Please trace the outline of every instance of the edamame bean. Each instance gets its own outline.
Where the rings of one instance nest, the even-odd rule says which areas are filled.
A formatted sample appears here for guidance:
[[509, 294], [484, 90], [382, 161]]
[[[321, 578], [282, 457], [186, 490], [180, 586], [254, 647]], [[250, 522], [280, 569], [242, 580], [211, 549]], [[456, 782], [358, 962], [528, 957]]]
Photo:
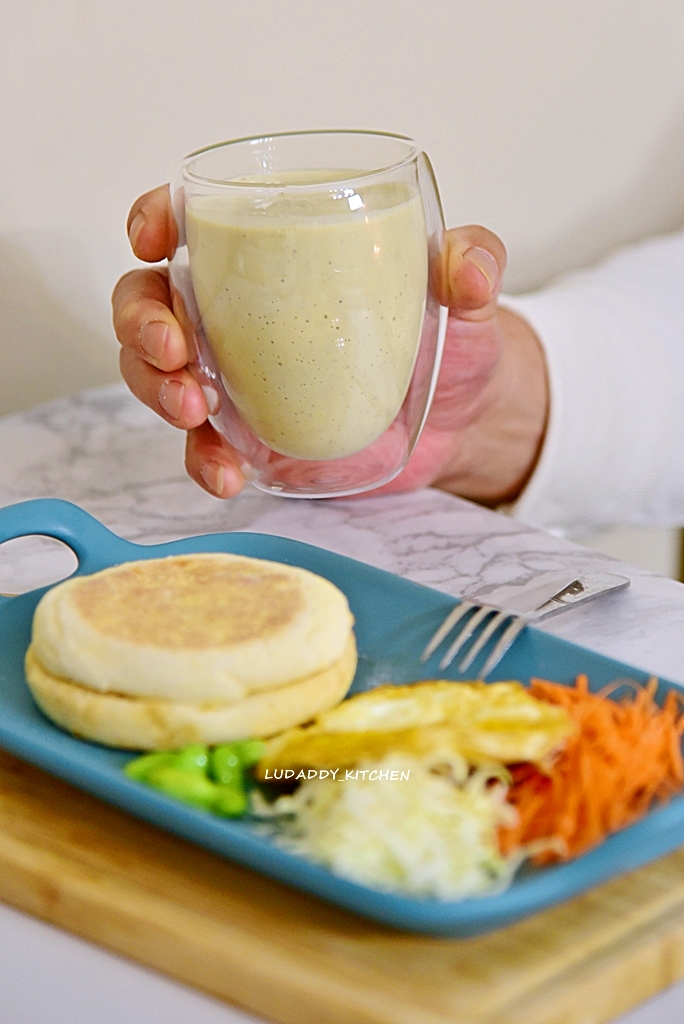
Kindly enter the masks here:
[[206, 745], [198, 744], [190, 744], [176, 752], [175, 759], [173, 766], [179, 770], [184, 771], [193, 772], [202, 775], [206, 775], [208, 770], [209, 760], [209, 750]]
[[265, 745], [260, 739], [248, 739], [250, 740], [235, 741], [232, 745], [244, 769], [257, 763], [263, 756], [265, 749]]
[[178, 800], [206, 810], [211, 810], [218, 794], [219, 787], [207, 778], [196, 771], [184, 771], [172, 766], [164, 766], [153, 770], [146, 775], [145, 782], [155, 788]]
[[149, 772], [157, 768], [169, 766], [175, 761], [176, 753], [167, 751], [156, 751], [141, 756], [127, 763], [123, 770], [128, 777], [137, 781], [145, 782]]
[[243, 775], [242, 764], [232, 744], [220, 745], [212, 752], [210, 766], [212, 776], [218, 783], [235, 786], [241, 788], [243, 784]]
[[217, 787], [219, 791], [213, 804], [212, 810], [215, 814], [226, 817], [240, 817], [246, 812], [248, 805], [247, 795], [243, 789], [228, 785], [222, 785]]
[[147, 753], [129, 762], [123, 769], [129, 777], [153, 787], [178, 800], [225, 817], [240, 817], [248, 810], [248, 798], [245, 788], [244, 769], [256, 763], [263, 755], [264, 745], [260, 740], [244, 740], [220, 745], [212, 750], [201, 744], [190, 744], [180, 750]]

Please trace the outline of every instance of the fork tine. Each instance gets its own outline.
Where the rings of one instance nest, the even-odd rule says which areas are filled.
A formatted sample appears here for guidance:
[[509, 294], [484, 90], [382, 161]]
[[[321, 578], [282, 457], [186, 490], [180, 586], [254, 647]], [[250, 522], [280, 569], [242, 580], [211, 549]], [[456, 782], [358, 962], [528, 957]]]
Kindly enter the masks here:
[[528, 620], [521, 616], [515, 617], [503, 633], [482, 669], [481, 678], [486, 679], [487, 675], [493, 670], [511, 646], [518, 635], [527, 624]]
[[440, 662], [439, 667], [441, 670], [447, 668], [456, 655], [472, 635], [475, 630], [482, 620], [493, 612], [493, 608], [486, 606], [480, 606], [463, 626], [455, 639]]
[[464, 672], [468, 669], [489, 639], [499, 627], [511, 614], [504, 611], [500, 611], [490, 619], [461, 662], [458, 667], [459, 672]]
[[473, 602], [464, 600], [454, 608], [437, 630], [426, 646], [421, 656], [421, 662], [425, 662], [432, 654], [458, 621], [468, 612], [477, 606]]

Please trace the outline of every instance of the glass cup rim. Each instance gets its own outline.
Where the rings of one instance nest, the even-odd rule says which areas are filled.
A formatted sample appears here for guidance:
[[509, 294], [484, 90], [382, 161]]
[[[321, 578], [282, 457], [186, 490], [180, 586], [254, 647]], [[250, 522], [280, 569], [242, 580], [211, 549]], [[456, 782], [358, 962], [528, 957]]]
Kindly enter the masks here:
[[[317, 190], [330, 186], [339, 186], [345, 183], [394, 172], [416, 161], [422, 151], [411, 137], [395, 133], [362, 129], [311, 129], [258, 134], [226, 140], [203, 147], [186, 155], [181, 164], [181, 174], [183, 179], [198, 185], [229, 188], [258, 189], [278, 189], [278, 191], [304, 191]], [[189, 164], [198, 157], [216, 150], [244, 143], [268, 141], [272, 139], [320, 136], [340, 135], [361, 136], [390, 139], [407, 144], [407, 154], [400, 159], [349, 178], [318, 181], [314, 184], [310, 183], [247, 182], [228, 178], [214, 178], [198, 174], [189, 169]]]

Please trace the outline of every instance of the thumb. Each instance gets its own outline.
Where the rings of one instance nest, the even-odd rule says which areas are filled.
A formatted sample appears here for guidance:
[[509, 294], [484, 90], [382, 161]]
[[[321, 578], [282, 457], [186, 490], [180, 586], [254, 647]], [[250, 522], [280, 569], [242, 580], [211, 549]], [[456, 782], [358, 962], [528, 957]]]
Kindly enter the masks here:
[[146, 262], [157, 262], [173, 256], [177, 243], [177, 229], [171, 205], [169, 186], [164, 184], [138, 198], [129, 212], [127, 223], [127, 231], [134, 254], [140, 259]]
[[452, 229], [446, 233], [443, 252], [433, 274], [433, 286], [440, 303], [447, 306], [454, 315], [464, 320], [477, 321], [493, 317], [506, 263], [506, 250], [500, 239], [488, 229], [478, 226], [468, 226]]

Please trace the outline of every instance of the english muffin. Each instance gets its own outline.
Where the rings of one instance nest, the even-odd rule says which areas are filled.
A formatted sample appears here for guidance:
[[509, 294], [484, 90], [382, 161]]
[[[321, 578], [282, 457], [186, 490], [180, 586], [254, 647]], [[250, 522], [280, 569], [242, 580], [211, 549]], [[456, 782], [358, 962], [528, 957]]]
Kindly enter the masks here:
[[166, 749], [192, 742], [218, 743], [247, 736], [267, 736], [304, 721], [341, 701], [357, 667], [352, 618], [345, 596], [327, 580], [305, 570], [278, 563], [222, 553], [200, 553], [126, 563], [92, 575], [70, 579], [46, 592], [36, 609], [26, 665], [27, 680], [38, 704], [53, 721], [74, 733], [106, 744], [137, 749]]

